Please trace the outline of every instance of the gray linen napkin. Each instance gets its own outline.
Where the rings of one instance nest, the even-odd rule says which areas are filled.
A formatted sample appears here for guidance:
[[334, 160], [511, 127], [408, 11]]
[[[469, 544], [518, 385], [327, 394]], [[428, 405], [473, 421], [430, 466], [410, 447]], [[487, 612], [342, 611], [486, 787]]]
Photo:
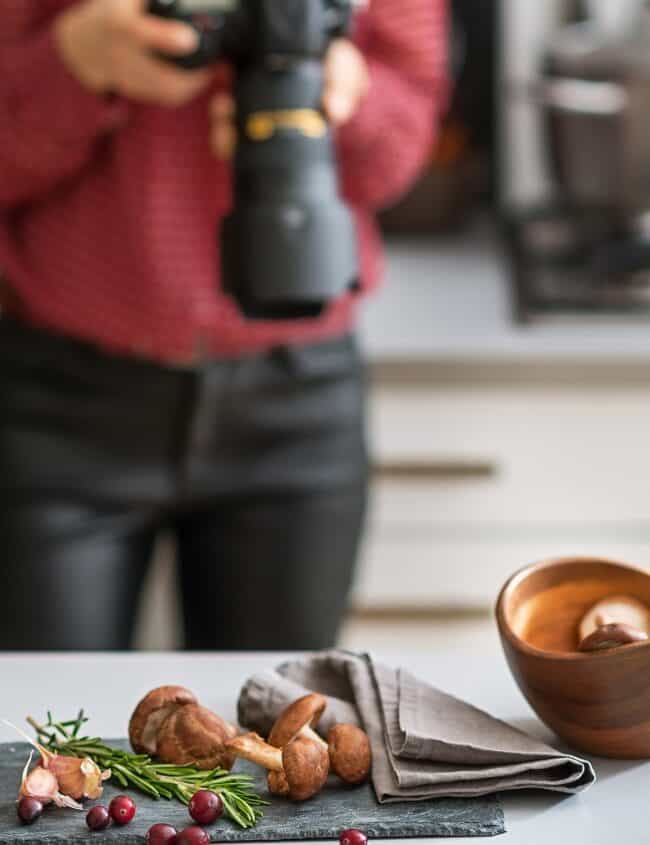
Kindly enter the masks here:
[[239, 721], [245, 727], [267, 736], [277, 717], [287, 704], [310, 691], [320, 692], [328, 698], [328, 706], [318, 729], [324, 736], [337, 721], [360, 724], [369, 735], [373, 752], [372, 780], [378, 800], [382, 803], [443, 797], [477, 796], [509, 790], [535, 788], [576, 794], [595, 782], [594, 770], [588, 761], [558, 751], [472, 706], [440, 691], [404, 671], [378, 663], [369, 656], [332, 650], [281, 665], [276, 669], [254, 676], [243, 687], [239, 701]]

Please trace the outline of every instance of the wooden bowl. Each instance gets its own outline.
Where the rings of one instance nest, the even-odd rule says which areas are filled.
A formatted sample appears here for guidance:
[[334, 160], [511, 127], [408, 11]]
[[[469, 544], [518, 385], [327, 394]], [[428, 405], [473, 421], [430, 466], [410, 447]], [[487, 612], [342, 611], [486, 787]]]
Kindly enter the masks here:
[[551, 559], [528, 567], [515, 574], [505, 585], [497, 602], [496, 615], [504, 651], [511, 670], [522, 692], [541, 720], [572, 746], [599, 756], [634, 759], [650, 759], [650, 642], [643, 642], [601, 652], [581, 653], [577, 651], [579, 622], [586, 611], [598, 601], [609, 596], [624, 594], [635, 597], [650, 606], [650, 573], [641, 568], [608, 560], [585, 558]]

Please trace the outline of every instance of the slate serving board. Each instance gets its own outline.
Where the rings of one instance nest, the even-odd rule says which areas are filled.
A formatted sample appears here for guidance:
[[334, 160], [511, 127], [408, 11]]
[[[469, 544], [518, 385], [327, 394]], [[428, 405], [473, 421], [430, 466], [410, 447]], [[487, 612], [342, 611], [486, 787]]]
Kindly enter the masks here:
[[[249, 842], [303, 840], [336, 840], [342, 830], [351, 827], [361, 828], [372, 838], [449, 837], [458, 836], [492, 836], [505, 832], [503, 812], [497, 798], [454, 799], [379, 805], [370, 785], [354, 788], [342, 788], [333, 781], [316, 799], [299, 805], [272, 798], [262, 820], [252, 829], [242, 830], [226, 819], [208, 829], [212, 842]], [[180, 829], [191, 823], [186, 808], [176, 802], [154, 801], [137, 792], [132, 793], [138, 808], [135, 820], [126, 827], [90, 833], [85, 824], [85, 813], [49, 807], [33, 826], [21, 826], [16, 818], [16, 798], [22, 770], [29, 754], [29, 747], [23, 743], [0, 745], [0, 845], [52, 845], [57, 842], [72, 845], [107, 845], [114, 842], [120, 845], [142, 845], [146, 831], [155, 822], [169, 823]], [[253, 765], [239, 761], [237, 770], [249, 772], [255, 776], [260, 793], [267, 797], [265, 775]], [[101, 803], [108, 803], [113, 796], [123, 791], [108, 782]], [[110, 744], [127, 748], [127, 742], [111, 740]]]

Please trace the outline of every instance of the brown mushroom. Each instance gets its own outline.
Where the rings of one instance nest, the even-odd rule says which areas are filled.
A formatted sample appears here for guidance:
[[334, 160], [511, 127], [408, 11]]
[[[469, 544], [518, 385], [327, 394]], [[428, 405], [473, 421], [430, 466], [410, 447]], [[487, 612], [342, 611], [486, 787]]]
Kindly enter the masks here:
[[237, 733], [237, 729], [206, 708], [196, 704], [189, 704], [172, 711], [159, 728], [157, 755], [163, 762], [179, 765], [191, 765], [203, 771], [218, 767], [229, 771], [234, 762], [234, 754], [225, 746]]
[[157, 736], [159, 728], [168, 716], [180, 707], [190, 704], [196, 704], [197, 700], [193, 693], [184, 687], [168, 685], [156, 688], [147, 694], [137, 705], [129, 723], [129, 737], [133, 750], [139, 754], [147, 754], [152, 756], [157, 753]]
[[324, 696], [317, 693], [312, 693], [302, 697], [291, 704], [283, 711], [276, 721], [268, 738], [268, 744], [280, 749], [297, 736], [302, 735], [325, 746], [325, 742], [314, 730], [321, 718], [327, 706], [327, 700]]
[[280, 748], [296, 737], [301, 736], [309, 739], [328, 749], [331, 770], [346, 783], [355, 784], [363, 782], [369, 774], [371, 761], [370, 743], [366, 734], [357, 726], [350, 724], [338, 724], [331, 729], [326, 743], [316, 732], [315, 728], [320, 720], [327, 705], [327, 699], [322, 695], [314, 693], [302, 697], [288, 706], [278, 718], [268, 738], [268, 744]]
[[366, 733], [355, 725], [342, 723], [332, 727], [328, 735], [328, 746], [331, 770], [344, 782], [353, 785], [361, 784], [367, 779], [370, 772], [372, 756], [369, 739]]
[[270, 793], [297, 801], [305, 801], [320, 792], [326, 782], [329, 771], [329, 757], [324, 741], [316, 742], [302, 735], [297, 736], [280, 749], [266, 743], [258, 734], [250, 733], [235, 738], [227, 743], [227, 747], [237, 756], [262, 766], [269, 771], [267, 782]]
[[605, 625], [618, 624], [630, 626], [650, 635], [650, 608], [635, 598], [623, 595], [615, 595], [603, 599], [589, 609], [580, 622], [578, 640], [583, 641], [598, 628]]
[[579, 643], [579, 650], [582, 652], [589, 652], [616, 648], [635, 643], [644, 642], [648, 640], [648, 634], [638, 629], [628, 625], [622, 624], [606, 624], [599, 627]]

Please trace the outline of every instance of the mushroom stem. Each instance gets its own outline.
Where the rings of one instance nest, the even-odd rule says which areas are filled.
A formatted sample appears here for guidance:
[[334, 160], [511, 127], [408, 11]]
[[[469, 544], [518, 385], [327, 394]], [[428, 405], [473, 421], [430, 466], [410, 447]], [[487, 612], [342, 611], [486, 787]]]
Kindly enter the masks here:
[[283, 754], [282, 749], [276, 748], [268, 744], [256, 733], [249, 733], [234, 738], [225, 745], [238, 757], [248, 760], [270, 771], [283, 772]]
[[327, 700], [323, 695], [316, 693], [311, 693], [300, 698], [287, 706], [277, 719], [267, 739], [268, 743], [273, 747], [282, 748], [295, 738], [301, 736], [317, 743], [321, 748], [326, 745], [314, 730], [327, 706]]
[[328, 743], [309, 725], [304, 726], [299, 733], [308, 738], [312, 740], [323, 747], [328, 748]]

